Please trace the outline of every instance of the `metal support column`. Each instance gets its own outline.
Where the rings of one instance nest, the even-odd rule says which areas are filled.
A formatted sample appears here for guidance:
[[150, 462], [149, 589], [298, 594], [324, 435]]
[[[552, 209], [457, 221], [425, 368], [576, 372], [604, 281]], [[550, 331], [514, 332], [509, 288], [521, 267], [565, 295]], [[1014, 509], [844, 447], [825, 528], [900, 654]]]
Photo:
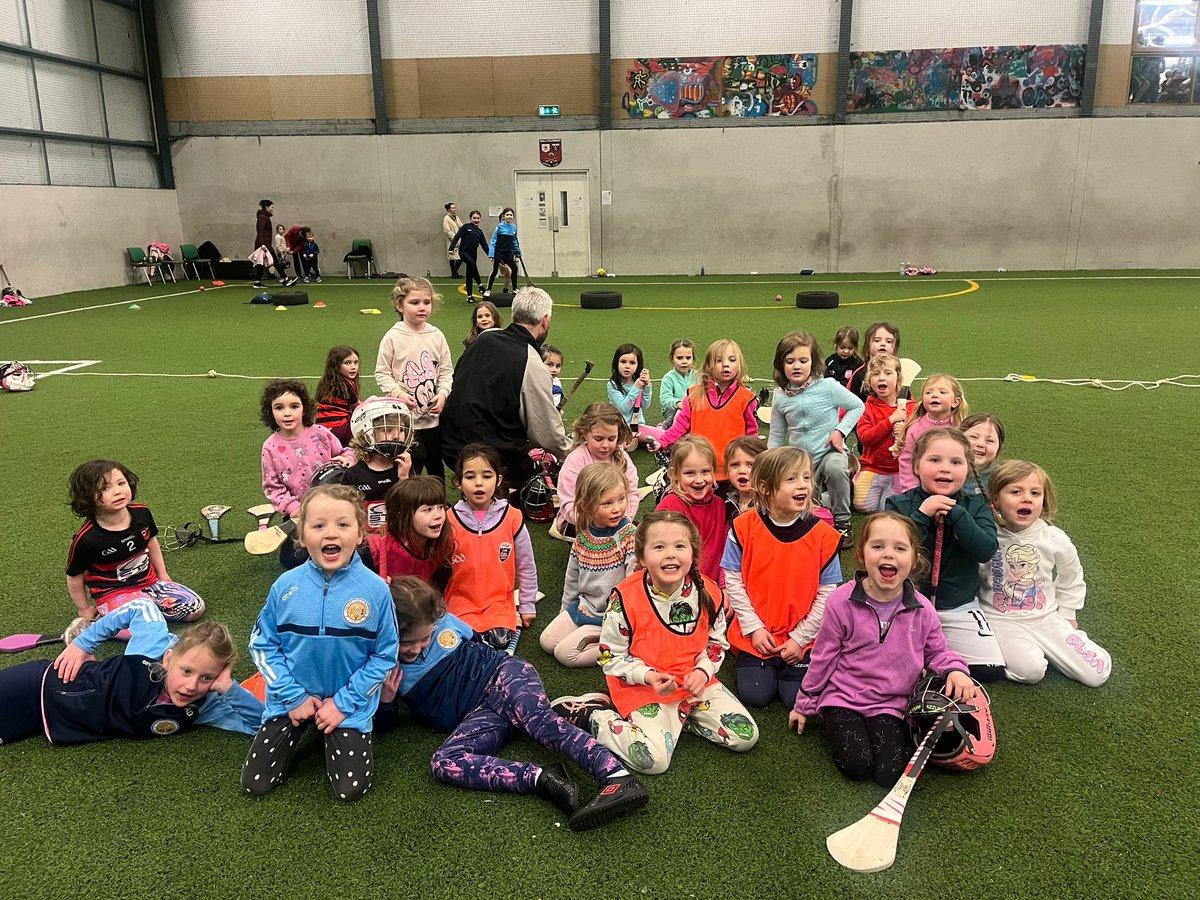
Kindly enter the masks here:
[[374, 104], [374, 126], [376, 134], [387, 134], [389, 130], [385, 86], [382, 65], [378, 0], [366, 0], [366, 7]]

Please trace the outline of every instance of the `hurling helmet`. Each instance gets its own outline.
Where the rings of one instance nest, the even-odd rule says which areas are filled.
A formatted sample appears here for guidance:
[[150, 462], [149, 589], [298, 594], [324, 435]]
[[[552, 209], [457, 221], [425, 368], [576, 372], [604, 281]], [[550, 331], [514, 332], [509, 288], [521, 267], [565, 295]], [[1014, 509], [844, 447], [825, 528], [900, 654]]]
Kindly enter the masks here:
[[346, 485], [355, 486], [348, 467], [341, 461], [328, 461], [320, 466], [314, 473], [309, 485], [313, 487], [320, 485]]
[[995, 726], [990, 709], [990, 699], [984, 688], [976, 683], [977, 692], [973, 700], [966, 702], [954, 701], [945, 694], [945, 676], [929, 676], [918, 682], [910, 698], [907, 720], [915, 744], [919, 744], [940, 715], [949, 714], [952, 723], [938, 739], [930, 756], [932, 762], [947, 769], [963, 771], [975, 769], [989, 762], [995, 755], [997, 742]]
[[367, 450], [397, 461], [412, 445], [414, 434], [412, 413], [401, 399], [388, 397], [371, 397], [357, 407], [350, 418], [350, 427], [353, 437], [360, 440]]
[[519, 491], [518, 497], [521, 508], [528, 521], [541, 523], [553, 520], [555, 516], [554, 496], [555, 492], [546, 475], [539, 473], [528, 479]]

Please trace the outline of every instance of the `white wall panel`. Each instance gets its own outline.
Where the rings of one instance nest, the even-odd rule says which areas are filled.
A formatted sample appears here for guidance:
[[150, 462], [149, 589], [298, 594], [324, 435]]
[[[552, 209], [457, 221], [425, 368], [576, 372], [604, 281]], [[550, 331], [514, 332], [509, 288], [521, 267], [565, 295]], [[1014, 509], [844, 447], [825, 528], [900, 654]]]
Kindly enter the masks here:
[[109, 131], [109, 137], [125, 140], [153, 141], [150, 100], [146, 84], [142, 81], [104, 73], [102, 77], [105, 110]]
[[1136, 6], [1136, 0], [1105, 0], [1101, 44], [1128, 44], [1132, 42], [1133, 29]]
[[[45, 161], [40, 139], [11, 136], [0, 136], [0, 183], [15, 184], [46, 184], [48, 180]], [[6, 214], [11, 215], [13, 211], [9, 210]]]
[[94, 2], [94, 9], [100, 62], [106, 65], [138, 72], [144, 72], [142, 36], [137, 11], [103, 2]]
[[[164, 77], [366, 74], [371, 73], [365, 4], [348, 0], [307, 0], [303, 4], [235, 2], [231, 0], [157, 0], [156, 7]], [[440, 20], [445, 28], [451, 21], [444, 6]]]
[[81, 60], [96, 61], [90, 0], [26, 0], [32, 43], [33, 48]]
[[116, 186], [125, 187], [154, 188], [158, 187], [158, 169], [155, 157], [150, 151], [135, 148], [113, 147], [111, 150]]
[[23, 0], [0, 0], [0, 41], [18, 45], [28, 45], [28, 36], [23, 9]]
[[107, 186], [112, 184], [108, 147], [101, 145], [46, 140], [46, 153], [49, 164], [51, 182], [56, 185]]
[[32, 129], [39, 129], [39, 123], [36, 96], [34, 89], [31, 60], [12, 54], [0, 53], [0, 85], [4, 85], [0, 96], [0, 125], [10, 127]]
[[855, 0], [851, 47], [853, 51], [900, 50], [1002, 45], [1086, 43], [1090, 0], [917, 0]]
[[443, 0], [379, 0], [382, 54], [384, 58], [437, 58], [442, 57], [583, 54], [598, 52], [598, 31], [597, 4], [594, 0], [520, 0], [516, 2], [488, 2], [448, 3]]
[[711, 0], [612, 0], [612, 56], [617, 59], [681, 56], [717, 56], [731, 54], [836, 52], [838, 43], [839, 0], [810, 0], [806, 4], [792, 0], [757, 0], [753, 2], [726, 2]]
[[104, 137], [106, 133], [100, 93], [100, 79], [98, 73], [64, 64], [51, 63], [39, 60], [35, 63], [38, 95], [44, 129], [48, 131]]

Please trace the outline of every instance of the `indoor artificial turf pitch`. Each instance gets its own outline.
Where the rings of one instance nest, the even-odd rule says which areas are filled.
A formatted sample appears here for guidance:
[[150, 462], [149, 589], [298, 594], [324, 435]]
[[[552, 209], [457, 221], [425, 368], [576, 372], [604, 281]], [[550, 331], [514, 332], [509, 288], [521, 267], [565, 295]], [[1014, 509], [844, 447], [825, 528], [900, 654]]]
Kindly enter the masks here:
[[[994, 763], [966, 776], [928, 770], [911, 797], [893, 869], [863, 876], [839, 868], [825, 852], [824, 837], [868, 812], [884, 792], [837, 775], [818, 727], [796, 739], [779, 705], [756, 714], [763, 738], [743, 757], [685, 735], [670, 771], [648, 780], [652, 802], [643, 812], [586, 835], [571, 833], [555, 809], [539, 798], [462, 791], [435, 783], [427, 762], [442, 738], [415, 722], [376, 741], [377, 783], [362, 803], [341, 806], [330, 797], [319, 752], [301, 756], [287, 785], [262, 800], [242, 795], [237, 778], [250, 739], [205, 728], [180, 739], [54, 748], [38, 738], [0, 749], [0, 857], [7, 896], [518, 896], [1181, 897], [1197, 895], [1194, 749], [1200, 676], [1194, 662], [1200, 619], [1191, 589], [1197, 569], [1196, 395], [1181, 387], [1123, 390], [1002, 380], [1009, 372], [1045, 378], [1151, 381], [1199, 371], [1200, 275], [1194, 272], [948, 274], [926, 279], [893, 276], [652, 278], [541, 282], [557, 300], [550, 341], [565, 350], [564, 384], [591, 358], [598, 366], [566, 415], [601, 397], [613, 349], [637, 341], [655, 378], [665, 373], [670, 340], [686, 336], [702, 349], [719, 336], [739, 340], [755, 378], [768, 380], [775, 343], [788, 330], [812, 330], [827, 354], [838, 326], [888, 320], [901, 326], [903, 355], [966, 380], [970, 409], [998, 414], [1009, 432], [1004, 456], [1036, 460], [1050, 471], [1061, 499], [1058, 522], [1079, 547], [1089, 588], [1080, 624], [1113, 653], [1114, 675], [1094, 691], [1052, 673], [1035, 688], [1002, 683], [992, 690], [1000, 747]], [[266, 376], [318, 376], [328, 347], [349, 342], [362, 352], [366, 396], [378, 340], [394, 320], [387, 282], [333, 280], [308, 291], [327, 308], [250, 306], [250, 287], [130, 286], [38, 300], [26, 309], [0, 310], [0, 359], [63, 360], [34, 365], [42, 373], [88, 359], [96, 363], [43, 379], [32, 394], [0, 396], [5, 489], [0, 494], [0, 632], [55, 631], [72, 617], [63, 571], [69, 539], [78, 525], [66, 503], [67, 475], [86, 458], [113, 457], [132, 467], [160, 527], [198, 521], [205, 503], [229, 504], [223, 536], [253, 527], [245, 508], [261, 501], [258, 399]], [[167, 553], [169, 572], [206, 598], [210, 617], [229, 624], [242, 646], [278, 569], [275, 557], [250, 557], [238, 545], [198, 546]], [[544, 602], [519, 650], [542, 672], [550, 695], [602, 688], [600, 671], [562, 669], [538, 648], [536, 633], [557, 611], [568, 548], [532, 525]], [[471, 309], [446, 280], [446, 304], [432, 316], [458, 355]], [[842, 309], [800, 312], [791, 302], [796, 289], [839, 289]], [[580, 311], [577, 293], [587, 288], [622, 289], [625, 309]], [[549, 753], [521, 738], [508, 751], [513, 757], [549, 761]], [[47, 649], [1, 659], [0, 666], [56, 653]], [[236, 675], [253, 672], [244, 651]]]

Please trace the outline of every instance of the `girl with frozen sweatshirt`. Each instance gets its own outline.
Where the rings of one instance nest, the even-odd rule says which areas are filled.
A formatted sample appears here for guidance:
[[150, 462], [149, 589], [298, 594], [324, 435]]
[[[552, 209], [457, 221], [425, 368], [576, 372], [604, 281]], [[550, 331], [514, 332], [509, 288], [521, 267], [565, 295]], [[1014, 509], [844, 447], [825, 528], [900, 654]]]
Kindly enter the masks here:
[[424, 472], [444, 480], [438, 416], [444, 407], [452, 386], [453, 372], [450, 350], [444, 334], [428, 322], [435, 301], [441, 301], [428, 280], [420, 277], [402, 277], [392, 290], [392, 303], [401, 318], [383, 337], [378, 350], [375, 377], [380, 389], [389, 395], [403, 400], [412, 409], [416, 439], [412, 451], [412, 473]]

